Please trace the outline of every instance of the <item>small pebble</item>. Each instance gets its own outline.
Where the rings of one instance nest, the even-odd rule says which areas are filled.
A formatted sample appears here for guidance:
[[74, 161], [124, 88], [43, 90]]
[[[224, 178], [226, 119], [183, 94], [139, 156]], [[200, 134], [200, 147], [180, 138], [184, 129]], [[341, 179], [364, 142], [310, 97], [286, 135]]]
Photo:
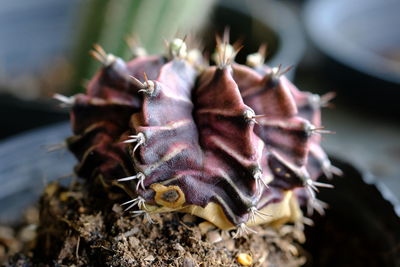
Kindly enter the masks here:
[[1, 226], [0, 227], [0, 238], [4, 240], [5, 239], [13, 239], [14, 237], [14, 231], [11, 227]]
[[197, 240], [201, 240], [202, 236], [202, 234], [200, 230], [198, 229], [194, 229], [196, 230], [192, 232], [194, 233], [192, 233], [194, 238]]
[[151, 262], [155, 260], [155, 257], [153, 255], [149, 255], [145, 258], [143, 259], [146, 261], [147, 261]]
[[216, 228], [215, 225], [207, 221], [205, 221], [199, 224], [199, 226], [200, 230], [202, 234], [205, 234], [211, 230], [215, 229]]
[[182, 247], [183, 246], [178, 243], [175, 243], [173, 246], [174, 249], [178, 251], [184, 252], [186, 250]]
[[207, 241], [213, 244], [222, 241], [221, 235], [220, 235], [218, 230], [214, 231], [210, 231], [206, 233], [206, 235]]
[[247, 253], [239, 253], [237, 257], [237, 261], [243, 266], [251, 266], [253, 262], [252, 256]]
[[37, 227], [37, 225], [33, 224], [23, 227], [19, 232], [18, 235], [18, 239], [19, 239], [23, 242], [28, 242], [32, 241], [36, 238], [37, 232], [36, 233]]
[[231, 239], [232, 240], [226, 240], [222, 242], [218, 243], [218, 247], [222, 248], [226, 248], [229, 251], [233, 251], [235, 248], [235, 241]]
[[112, 212], [113, 211], [118, 214], [122, 214], [123, 212], [123, 207], [122, 209], [121, 205], [117, 204], [114, 204], [112, 208]]
[[27, 223], [28, 224], [38, 224], [39, 222], [39, 211], [37, 207], [29, 207], [26, 211], [24, 216]]
[[86, 213], [87, 211], [88, 210], [84, 207], [79, 207], [78, 212], [81, 213]]
[[129, 245], [134, 248], [139, 246], [140, 242], [141, 241], [137, 238], [133, 236], [130, 236], [128, 239]]
[[195, 261], [191, 258], [187, 257], [185, 257], [183, 261], [183, 267], [196, 267], [198, 266]]

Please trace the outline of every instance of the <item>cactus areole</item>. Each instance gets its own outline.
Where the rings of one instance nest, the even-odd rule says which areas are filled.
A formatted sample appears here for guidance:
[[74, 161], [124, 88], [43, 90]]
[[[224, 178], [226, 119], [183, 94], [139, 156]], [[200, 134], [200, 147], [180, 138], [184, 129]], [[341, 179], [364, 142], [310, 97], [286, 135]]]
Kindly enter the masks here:
[[325, 105], [329, 96], [321, 97], [317, 95], [299, 91], [284, 75], [286, 70], [265, 66], [263, 52], [249, 55], [247, 66], [238, 64], [234, 60], [237, 50], [225, 40], [218, 40], [214, 66], [207, 66], [197, 50], [187, 50], [186, 45], [181, 39], [175, 39], [169, 45], [168, 56], [149, 56], [142, 54], [128, 62], [105, 52], [97, 45], [92, 53], [104, 65], [88, 84], [86, 93], [62, 99], [72, 105], [71, 118], [74, 135], [67, 140], [68, 146], [79, 160], [76, 170], [78, 175], [90, 181], [100, 178], [105, 182], [118, 184], [129, 189], [131, 200], [123, 204], [135, 214], [149, 215], [160, 212], [186, 212], [203, 218], [222, 229], [237, 229], [242, 232], [251, 231], [250, 226], [259, 224], [278, 225], [289, 222], [298, 222], [304, 220], [300, 205], [323, 212], [323, 204], [315, 198], [316, 186], [330, 186], [315, 181], [323, 173], [329, 177], [336, 171], [320, 146], [320, 134], [324, 132], [320, 120], [320, 107]]

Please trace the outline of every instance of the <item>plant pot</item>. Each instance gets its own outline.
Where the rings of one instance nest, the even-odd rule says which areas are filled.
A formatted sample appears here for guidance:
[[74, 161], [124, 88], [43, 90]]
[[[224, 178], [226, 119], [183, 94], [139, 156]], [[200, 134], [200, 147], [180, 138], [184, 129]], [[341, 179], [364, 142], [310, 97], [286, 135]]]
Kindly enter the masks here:
[[331, 181], [323, 180], [321, 182], [330, 182], [336, 187], [331, 190], [321, 190], [317, 197], [330, 205], [325, 216], [313, 215], [315, 226], [305, 228], [307, 240], [304, 247], [311, 256], [306, 266], [385, 266], [400, 266], [400, 219], [395, 212], [393, 205], [384, 198], [377, 179], [370, 178], [366, 172], [363, 176], [360, 170], [348, 163], [335, 159], [333, 164], [337, 166], [344, 172], [344, 177], [337, 177]]
[[67, 120], [69, 117], [68, 111], [57, 106], [55, 101], [50, 98], [32, 101], [23, 100], [7, 94], [0, 94], [0, 113], [5, 115], [1, 117], [2, 130], [0, 132], [0, 140], [7, 137], [12, 136], [18, 133], [53, 123]]
[[[310, 255], [308, 266], [395, 266], [399, 265], [400, 220], [394, 211], [392, 204], [383, 198], [373, 179], [366, 182], [366, 176], [351, 164], [334, 159], [333, 163], [344, 171], [344, 176], [334, 178], [331, 182], [335, 185], [335, 189], [324, 189], [318, 194], [318, 198], [328, 203], [330, 207], [327, 211], [326, 216], [314, 216], [315, 226], [306, 229], [307, 242], [304, 247]], [[44, 146], [58, 143], [71, 134], [69, 124], [63, 123], [39, 129], [4, 141], [0, 144], [0, 159], [2, 163], [0, 170], [0, 223], [16, 223], [24, 210], [36, 202], [46, 183], [54, 179], [70, 174], [76, 161], [69, 152], [61, 151], [50, 153], [46, 152]]]
[[66, 122], [34, 130], [6, 139], [0, 142], [0, 213], [0, 223], [16, 223], [26, 208], [37, 203], [38, 197], [42, 192], [44, 187], [48, 182], [72, 173], [75, 160], [73, 156], [68, 152], [63, 150], [52, 152], [48, 152], [49, 146], [62, 143], [64, 139], [72, 134], [70, 128], [69, 123], [64, 123]]

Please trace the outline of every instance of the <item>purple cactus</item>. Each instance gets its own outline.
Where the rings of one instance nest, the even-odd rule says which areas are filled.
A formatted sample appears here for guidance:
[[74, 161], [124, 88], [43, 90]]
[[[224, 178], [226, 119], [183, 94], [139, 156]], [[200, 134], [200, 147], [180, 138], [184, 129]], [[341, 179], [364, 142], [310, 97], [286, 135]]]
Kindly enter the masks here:
[[283, 74], [289, 69], [271, 68], [263, 65], [263, 52], [248, 56], [248, 62], [251, 67], [235, 63], [234, 58], [237, 52], [226, 40], [217, 42], [216, 66], [206, 66], [198, 63], [203, 61], [196, 51], [186, 51], [186, 44], [179, 38], [169, 43], [169, 56], [139, 56], [126, 63], [121, 59], [106, 53], [98, 46], [92, 54], [105, 65], [89, 83], [86, 94], [80, 94], [70, 98], [72, 105], [71, 119], [74, 135], [68, 139], [69, 148], [79, 160], [76, 170], [79, 176], [92, 180], [100, 176], [106, 181], [118, 181], [131, 188], [137, 196], [125, 203], [129, 209], [136, 207], [135, 214], [148, 214], [160, 212], [187, 212], [203, 218], [223, 229], [239, 229], [239, 234], [251, 230], [248, 226], [259, 224], [279, 225], [288, 222], [295, 222], [304, 219], [299, 205], [305, 204], [322, 212], [322, 205], [315, 197], [316, 186], [330, 186], [315, 181], [323, 173], [329, 177], [338, 170], [332, 166], [320, 145], [320, 134], [326, 132], [321, 126], [320, 107], [326, 105], [331, 95], [323, 97], [299, 91]]

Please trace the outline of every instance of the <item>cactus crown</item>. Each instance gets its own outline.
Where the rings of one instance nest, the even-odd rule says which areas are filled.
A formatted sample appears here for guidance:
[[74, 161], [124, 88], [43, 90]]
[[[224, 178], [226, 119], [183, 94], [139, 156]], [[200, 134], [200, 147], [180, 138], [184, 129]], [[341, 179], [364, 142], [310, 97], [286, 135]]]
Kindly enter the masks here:
[[74, 135], [68, 139], [69, 148], [79, 160], [76, 170], [79, 175], [90, 180], [100, 176], [106, 181], [123, 183], [132, 195], [132, 200], [125, 203], [127, 210], [137, 206], [136, 214], [175, 211], [191, 213], [207, 220], [222, 229], [238, 229], [238, 233], [250, 231], [247, 227], [258, 224], [279, 224], [303, 220], [300, 204], [305, 204], [322, 212], [322, 204], [315, 199], [316, 186], [330, 186], [315, 181], [323, 173], [329, 177], [336, 171], [319, 145], [322, 131], [320, 119], [320, 107], [326, 104], [325, 98], [299, 91], [283, 74], [289, 69], [273, 68], [264, 65], [265, 48], [261, 48], [259, 52], [248, 56], [248, 66], [237, 64], [234, 59], [239, 47], [230, 45], [226, 35], [222, 40], [218, 38], [215, 56], [216, 66], [201, 65], [203, 61], [198, 50], [189, 50], [183, 39], [175, 39], [168, 44], [168, 56], [147, 56], [145, 52], [128, 62], [106, 53], [98, 45], [93, 53], [104, 65], [88, 85], [86, 94], [79, 94], [73, 97], [71, 116]]

